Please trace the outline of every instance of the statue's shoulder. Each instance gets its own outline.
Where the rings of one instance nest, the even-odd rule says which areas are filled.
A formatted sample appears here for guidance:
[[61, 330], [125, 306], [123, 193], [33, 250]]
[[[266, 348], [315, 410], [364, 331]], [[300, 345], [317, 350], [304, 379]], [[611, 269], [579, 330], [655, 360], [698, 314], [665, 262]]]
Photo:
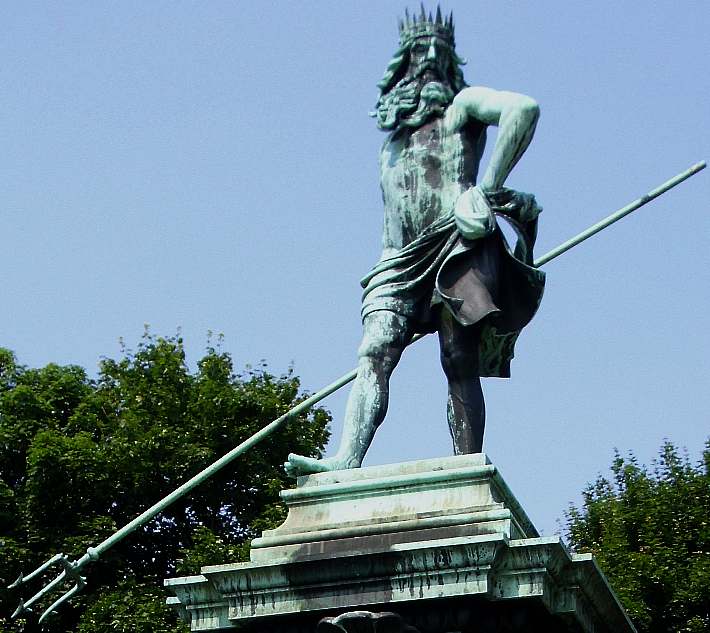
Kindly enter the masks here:
[[487, 95], [493, 91], [489, 88], [478, 86], [467, 86], [457, 93], [445, 112], [444, 125], [449, 132], [464, 132], [468, 135], [474, 134], [478, 135], [486, 128], [488, 124], [483, 117], [479, 115], [480, 106]]
[[466, 86], [463, 88], [455, 95], [454, 100], [466, 100], [475, 99], [477, 100], [499, 91], [488, 86], [476, 85], [474, 86]]
[[486, 124], [498, 125], [499, 119], [502, 112], [508, 109], [529, 113], [533, 117], [539, 116], [539, 104], [532, 98], [523, 94], [506, 90], [500, 90], [482, 86], [470, 86], [461, 90], [454, 98], [447, 111], [447, 115], [452, 123], [462, 124], [467, 119], [474, 118]]
[[497, 91], [484, 86], [466, 86], [456, 94], [447, 110], [447, 115], [453, 117], [464, 119], [474, 116], [480, 104]]

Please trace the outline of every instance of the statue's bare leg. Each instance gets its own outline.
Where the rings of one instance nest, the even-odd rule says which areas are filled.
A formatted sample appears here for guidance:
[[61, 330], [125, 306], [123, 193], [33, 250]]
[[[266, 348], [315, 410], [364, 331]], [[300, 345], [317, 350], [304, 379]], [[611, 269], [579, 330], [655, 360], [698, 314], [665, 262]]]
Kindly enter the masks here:
[[479, 358], [478, 349], [480, 333], [480, 328], [476, 326], [463, 326], [456, 321], [447, 310], [443, 309], [439, 329], [439, 335], [442, 365], [448, 381], [448, 393], [447, 416], [455, 454], [467, 454], [481, 452], [482, 448], [485, 423], [485, 407], [478, 366]]
[[358, 373], [349, 396], [345, 414], [343, 433], [339, 449], [333, 457], [319, 460], [290, 453], [285, 464], [286, 473], [293, 477], [306, 474], [359, 467], [373, 439], [375, 432], [384, 419], [387, 410], [389, 394], [389, 379], [401, 356], [402, 352], [411, 339], [413, 332], [406, 319], [400, 315], [387, 311], [375, 311], [366, 317], [363, 326], [363, 340], [358, 352], [359, 359]]

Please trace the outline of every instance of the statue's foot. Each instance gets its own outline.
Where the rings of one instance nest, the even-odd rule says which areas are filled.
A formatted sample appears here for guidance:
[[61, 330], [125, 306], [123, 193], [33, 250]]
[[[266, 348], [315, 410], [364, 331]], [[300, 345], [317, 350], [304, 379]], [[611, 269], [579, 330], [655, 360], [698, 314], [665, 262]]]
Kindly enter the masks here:
[[291, 453], [284, 464], [284, 467], [287, 475], [293, 478], [300, 476], [322, 472], [327, 472], [358, 467], [360, 465], [350, 460], [336, 456], [324, 459], [319, 459], [307, 457]]

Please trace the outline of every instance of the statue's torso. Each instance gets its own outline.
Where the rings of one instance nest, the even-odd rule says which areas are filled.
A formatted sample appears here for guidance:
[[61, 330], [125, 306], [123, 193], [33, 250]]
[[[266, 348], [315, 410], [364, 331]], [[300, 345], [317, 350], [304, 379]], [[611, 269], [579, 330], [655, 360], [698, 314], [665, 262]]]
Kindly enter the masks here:
[[478, 167], [485, 144], [485, 126], [475, 121], [470, 122], [458, 132], [444, 134], [442, 117], [436, 117], [418, 128], [401, 128], [390, 136], [383, 146], [380, 159], [381, 184], [385, 209], [384, 218], [383, 246], [386, 252], [406, 246], [434, 221], [452, 211], [457, 198], [466, 189], [475, 184]]

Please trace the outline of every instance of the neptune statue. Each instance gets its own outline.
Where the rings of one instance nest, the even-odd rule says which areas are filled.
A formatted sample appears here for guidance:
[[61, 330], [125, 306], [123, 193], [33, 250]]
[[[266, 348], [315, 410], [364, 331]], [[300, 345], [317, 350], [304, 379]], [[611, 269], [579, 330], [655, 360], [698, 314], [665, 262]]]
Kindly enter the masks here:
[[[401, 20], [398, 48], [378, 86], [380, 93], [373, 116], [387, 136], [380, 154], [380, 174], [384, 205], [384, 225], [381, 258], [361, 282], [364, 289], [362, 301], [363, 340], [358, 352], [358, 372], [348, 400], [341, 443], [336, 455], [321, 460], [290, 454], [285, 466], [291, 476], [359, 467], [388, 408], [389, 378], [414, 334], [438, 332], [442, 367], [448, 381], [447, 419], [456, 455], [482, 451], [485, 410], [480, 378], [486, 376], [509, 377], [515, 342], [522, 328], [531, 320], [541, 300], [545, 274], [533, 267], [532, 252], [540, 209], [532, 195], [504, 187], [505, 181], [531, 141], [539, 115], [538, 103], [526, 95], [465, 84], [461, 67], [464, 62], [455, 51], [453, 16], [426, 15], [423, 9], [420, 15]], [[483, 176], [477, 179], [488, 127], [497, 126], [497, 137]], [[516, 244], [510, 248], [497, 221], [503, 217], [516, 232]]]

